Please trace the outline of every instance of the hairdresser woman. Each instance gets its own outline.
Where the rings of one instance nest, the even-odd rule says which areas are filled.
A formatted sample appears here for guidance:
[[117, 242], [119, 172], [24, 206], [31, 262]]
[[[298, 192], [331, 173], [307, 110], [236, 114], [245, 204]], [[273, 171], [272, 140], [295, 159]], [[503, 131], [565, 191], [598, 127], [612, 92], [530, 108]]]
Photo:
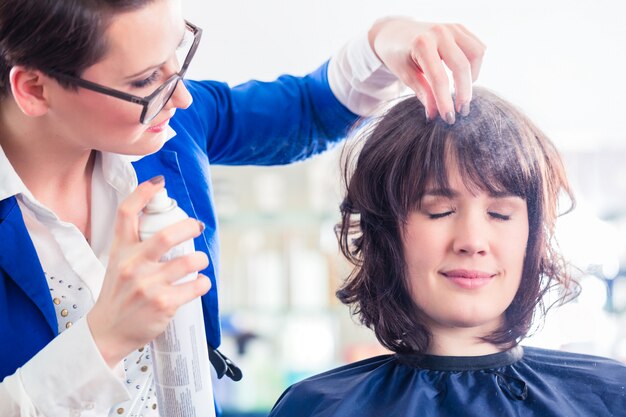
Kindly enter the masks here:
[[[0, 416], [157, 416], [147, 343], [161, 333], [179, 306], [202, 295], [209, 346], [218, 347], [220, 342], [216, 283], [218, 252], [216, 221], [209, 175], [209, 164], [285, 164], [327, 149], [330, 143], [340, 140], [357, 116], [366, 114], [399, 90], [395, 75], [416, 91], [431, 118], [441, 117], [449, 123], [469, 110], [472, 80], [477, 77], [484, 48], [474, 36], [458, 25], [431, 26], [402, 19], [379, 20], [362, 40], [354, 42], [317, 70], [302, 78], [285, 76], [272, 83], [251, 82], [232, 89], [220, 82], [180, 82], [200, 41], [201, 29], [183, 19], [180, 0], [0, 0], [0, 381]], [[139, 243], [136, 219], [148, 200], [163, 187], [192, 217]], [[197, 253], [160, 264], [159, 257], [177, 243], [194, 237]], [[173, 287], [171, 283], [192, 271], [203, 271], [197, 281]], [[452, 70], [457, 93], [453, 103], [442, 61]]]

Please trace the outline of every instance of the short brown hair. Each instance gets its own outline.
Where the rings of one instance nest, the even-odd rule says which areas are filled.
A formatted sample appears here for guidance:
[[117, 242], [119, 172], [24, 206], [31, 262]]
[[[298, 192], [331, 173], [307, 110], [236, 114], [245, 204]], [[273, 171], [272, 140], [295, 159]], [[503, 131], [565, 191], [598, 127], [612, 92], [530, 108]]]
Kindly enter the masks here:
[[[104, 56], [107, 50], [106, 38], [104, 34], [112, 17], [117, 13], [131, 11], [139, 8], [155, 0], [0, 0], [0, 98], [4, 97], [10, 92], [9, 72], [14, 65], [21, 65], [46, 72], [54, 71], [68, 75], [77, 76]], [[70, 81], [58, 79], [52, 74], [65, 87], [74, 87]]]
[[390, 350], [402, 353], [425, 353], [429, 346], [431, 335], [422, 318], [423, 314], [411, 298], [405, 271], [401, 232], [410, 212], [418, 208], [427, 183], [431, 181], [436, 188], [448, 189], [447, 156], [453, 156], [469, 190], [484, 190], [491, 193], [506, 192], [525, 199], [528, 207], [529, 233], [520, 287], [506, 312], [503, 326], [483, 340], [505, 347], [516, 345], [530, 331], [535, 310], [545, 313], [544, 295], [553, 285], [561, 286], [563, 300], [576, 292], [565, 269], [564, 262], [553, 246], [553, 233], [558, 210], [557, 201], [561, 192], [569, 197], [572, 208], [574, 203], [559, 154], [549, 139], [524, 115], [509, 103], [483, 88], [475, 88], [470, 115], [449, 126], [441, 120], [428, 121], [422, 104], [414, 97], [404, 99], [367, 127], [356, 141], [351, 141], [344, 150], [346, 195], [341, 206], [341, 221], [337, 226], [337, 235], [342, 252], [355, 267], [337, 293], [338, 299], [352, 307], [353, 313], [358, 315], [362, 323], [373, 329], [380, 342]]

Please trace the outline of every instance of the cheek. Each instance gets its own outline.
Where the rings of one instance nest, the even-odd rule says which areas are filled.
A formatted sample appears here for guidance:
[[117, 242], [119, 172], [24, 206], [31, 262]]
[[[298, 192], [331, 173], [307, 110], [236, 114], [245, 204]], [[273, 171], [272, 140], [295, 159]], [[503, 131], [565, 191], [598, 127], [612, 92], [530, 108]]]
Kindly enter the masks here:
[[513, 230], [511, 230], [509, 236], [507, 236], [506, 243], [502, 248], [502, 254], [506, 257], [506, 261], [511, 272], [516, 273], [521, 281], [522, 272], [527, 248], [529, 233], [527, 224], [523, 224]]
[[80, 112], [82, 116], [91, 122], [99, 125], [104, 124], [124, 124], [139, 123], [139, 119], [142, 107], [137, 104], [128, 102], [120, 99], [96, 92], [84, 89], [79, 89], [77, 94], [72, 96], [69, 102], [71, 111]]
[[99, 119], [102, 124], [106, 124], [110, 126], [126, 127], [128, 128], [132, 127], [137, 128], [141, 127], [139, 120], [141, 112], [141, 106], [110, 97], [103, 97], [105, 99], [93, 104], [95, 105], [93, 109], [94, 113], [97, 114]]
[[421, 294], [420, 289], [427, 285], [430, 274], [436, 267], [445, 254], [444, 244], [441, 231], [438, 233], [430, 228], [423, 225], [417, 226], [408, 225], [403, 238], [403, 244], [404, 256], [407, 270], [406, 272], [410, 287], [415, 296]]
[[98, 150], [126, 154], [145, 154], [154, 152], [162, 146], [163, 140], [155, 134], [146, 134], [146, 126], [139, 123], [139, 117], [141, 113], [141, 106], [104, 96], [105, 100], [93, 98], [82, 101], [80, 109], [80, 117], [74, 117], [78, 124], [74, 124], [76, 131], [74, 132], [77, 137], [82, 137], [87, 146]]
[[435, 243], [430, 239], [434, 234], [429, 233], [427, 228], [417, 226], [409, 224], [406, 228], [404, 233], [403, 240], [404, 257], [409, 267], [421, 264], [426, 260], [429, 259], [428, 253], [432, 251]]
[[84, 111], [90, 114], [85, 116], [85, 121], [89, 120], [87, 128], [95, 137], [99, 137], [104, 140], [109, 144], [123, 143], [130, 144], [145, 132], [147, 126], [140, 124], [139, 119], [141, 112], [141, 106], [110, 97], [105, 97], [105, 100], [92, 100], [85, 105]]

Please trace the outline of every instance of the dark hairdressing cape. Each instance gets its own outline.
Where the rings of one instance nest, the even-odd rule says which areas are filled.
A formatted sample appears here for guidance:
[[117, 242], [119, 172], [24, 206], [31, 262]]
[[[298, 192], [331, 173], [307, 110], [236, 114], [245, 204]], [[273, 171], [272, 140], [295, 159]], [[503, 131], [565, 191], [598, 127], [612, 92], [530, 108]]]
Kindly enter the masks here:
[[295, 384], [284, 392], [272, 410], [270, 417], [426, 417], [497, 416], [586, 417], [626, 416], [626, 366], [610, 359], [572, 353], [519, 346], [508, 351], [480, 357], [458, 357], [395, 355], [379, 356], [335, 369]]

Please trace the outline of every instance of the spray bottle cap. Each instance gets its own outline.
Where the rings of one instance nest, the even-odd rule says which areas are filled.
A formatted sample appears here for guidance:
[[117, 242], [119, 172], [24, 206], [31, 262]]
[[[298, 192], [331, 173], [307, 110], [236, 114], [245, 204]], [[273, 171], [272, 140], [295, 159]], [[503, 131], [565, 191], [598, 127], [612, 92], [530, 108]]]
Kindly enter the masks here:
[[176, 207], [177, 205], [176, 201], [168, 197], [167, 191], [164, 187], [150, 200], [144, 209], [144, 213], [158, 213], [168, 211]]

